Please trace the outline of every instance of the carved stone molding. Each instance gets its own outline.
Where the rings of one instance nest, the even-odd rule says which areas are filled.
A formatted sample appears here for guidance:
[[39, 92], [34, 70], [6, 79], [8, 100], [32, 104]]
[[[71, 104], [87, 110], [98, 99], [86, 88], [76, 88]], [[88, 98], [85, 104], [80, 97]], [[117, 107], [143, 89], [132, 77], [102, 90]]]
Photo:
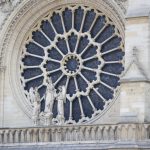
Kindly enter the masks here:
[[128, 0], [115, 0], [115, 1], [122, 10], [124, 13], [125, 14], [127, 10], [127, 6]]
[[0, 3], [0, 7], [2, 12], [6, 13], [11, 11], [12, 9], [12, 2], [9, 0], [1, 0]]
[[20, 3], [24, 1], [23, 0], [19, 0], [15, 3], [14, 4], [12, 0], [1, 0], [0, 3], [0, 11], [6, 15], [5, 19], [3, 20], [0, 26], [0, 30], [2, 30], [2, 28], [3, 28], [5, 23], [8, 19], [11, 14], [11, 12], [12, 14], [14, 10], [15, 12], [15, 10]]

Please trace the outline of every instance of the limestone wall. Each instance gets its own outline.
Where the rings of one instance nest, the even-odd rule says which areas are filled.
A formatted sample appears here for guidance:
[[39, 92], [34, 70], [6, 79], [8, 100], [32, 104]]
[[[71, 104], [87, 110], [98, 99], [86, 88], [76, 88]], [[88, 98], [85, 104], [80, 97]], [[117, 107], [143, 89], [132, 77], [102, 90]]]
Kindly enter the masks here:
[[150, 2], [147, 0], [142, 1], [138, 0], [130, 0], [126, 17], [125, 43], [125, 72], [122, 78], [121, 91], [121, 104], [120, 113], [121, 117], [124, 113], [125, 118], [122, 120], [128, 120], [127, 116], [131, 119], [142, 122], [145, 121], [149, 121], [148, 112], [149, 114], [149, 106], [150, 101], [149, 96], [150, 86], [149, 82], [150, 72], [150, 58], [150, 33], [149, 14]]

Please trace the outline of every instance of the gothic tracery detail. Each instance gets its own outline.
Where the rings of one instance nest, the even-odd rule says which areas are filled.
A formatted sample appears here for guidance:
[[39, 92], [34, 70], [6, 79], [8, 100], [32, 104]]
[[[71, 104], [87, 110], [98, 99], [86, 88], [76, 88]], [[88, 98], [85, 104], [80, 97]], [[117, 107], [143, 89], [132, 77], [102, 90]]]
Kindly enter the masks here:
[[[48, 14], [34, 26], [31, 33], [26, 40], [22, 55], [20, 68], [21, 72], [21, 82], [25, 90], [25, 96], [31, 87], [38, 87], [43, 107], [45, 102], [44, 95], [46, 88], [46, 79], [50, 76], [56, 89], [61, 85], [65, 85], [67, 91], [65, 107], [65, 119], [67, 123], [80, 122], [84, 122], [97, 115], [102, 113], [115, 96], [116, 89], [119, 84], [120, 75], [123, 69], [122, 61], [123, 59], [123, 43], [119, 31], [111, 19], [101, 12], [86, 6], [80, 6], [69, 6], [60, 8]], [[53, 113], [56, 117], [56, 108], [57, 104], [54, 104]]]

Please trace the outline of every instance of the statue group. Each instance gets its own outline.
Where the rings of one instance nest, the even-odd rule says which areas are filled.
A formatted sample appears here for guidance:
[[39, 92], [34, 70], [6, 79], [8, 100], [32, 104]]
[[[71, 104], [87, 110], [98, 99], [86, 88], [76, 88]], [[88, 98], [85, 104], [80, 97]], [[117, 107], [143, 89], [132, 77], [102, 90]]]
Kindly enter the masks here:
[[44, 119], [44, 124], [47, 125], [51, 125], [53, 122], [53, 110], [54, 102], [57, 101], [57, 118], [56, 116], [55, 121], [58, 125], [62, 125], [63, 124], [65, 120], [64, 115], [64, 104], [66, 101], [66, 90], [65, 86], [59, 86], [57, 91], [52, 83], [52, 79], [51, 78], [47, 78], [46, 85], [47, 83], [47, 87], [45, 95], [45, 108], [43, 112], [39, 111], [41, 110], [41, 103], [40, 96], [38, 92], [38, 88], [35, 88], [31, 87], [29, 91], [29, 98], [33, 108], [32, 116], [33, 122], [34, 120], [34, 125], [38, 125], [41, 117], [45, 118]]

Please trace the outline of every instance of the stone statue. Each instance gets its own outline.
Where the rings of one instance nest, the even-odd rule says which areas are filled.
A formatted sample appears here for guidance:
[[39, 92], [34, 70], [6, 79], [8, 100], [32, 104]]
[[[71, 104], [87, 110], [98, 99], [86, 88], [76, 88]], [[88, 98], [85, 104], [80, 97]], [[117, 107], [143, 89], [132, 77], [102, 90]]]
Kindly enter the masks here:
[[33, 107], [32, 118], [34, 122], [34, 125], [37, 125], [39, 123], [40, 117], [44, 117], [44, 124], [47, 125], [51, 125], [54, 118], [53, 117], [53, 109], [54, 101], [57, 100], [57, 112], [56, 123], [58, 123], [58, 125], [62, 125], [63, 124], [65, 120], [64, 115], [64, 103], [66, 103], [66, 90], [65, 86], [59, 86], [58, 91], [57, 93], [56, 90], [52, 82], [51, 78], [48, 78], [46, 82], [47, 82], [47, 87], [45, 95], [45, 107], [44, 112], [41, 112], [40, 114], [40, 109], [41, 105], [40, 96], [38, 92], [38, 88], [35, 88], [31, 87], [29, 91], [29, 97], [28, 97]]
[[29, 90], [29, 99], [31, 103], [32, 105], [35, 100], [35, 92], [33, 87], [32, 86]]
[[65, 119], [64, 118], [64, 103], [66, 103], [66, 90], [65, 86], [61, 86], [58, 88], [59, 92], [57, 96], [57, 102], [58, 100], [57, 107], [57, 114], [58, 112], [57, 116], [58, 124], [61, 125], [63, 124]]
[[54, 101], [57, 95], [56, 93], [56, 89], [55, 89], [53, 84], [51, 78], [48, 78], [47, 81], [47, 87], [45, 97], [45, 108], [44, 113], [45, 121], [45, 125], [49, 125], [52, 124], [53, 114], [52, 110], [53, 112], [53, 109]]
[[33, 87], [31, 87], [29, 91], [29, 95], [31, 103], [33, 107], [32, 118], [34, 122], [34, 125], [38, 125], [40, 112], [40, 107], [41, 105], [40, 100], [40, 96], [38, 92], [38, 88], [33, 89]]
[[47, 113], [52, 114], [53, 106], [56, 95], [56, 89], [55, 89], [53, 84], [51, 78], [48, 78], [47, 81], [47, 88], [45, 98], [45, 111], [43, 112]]

